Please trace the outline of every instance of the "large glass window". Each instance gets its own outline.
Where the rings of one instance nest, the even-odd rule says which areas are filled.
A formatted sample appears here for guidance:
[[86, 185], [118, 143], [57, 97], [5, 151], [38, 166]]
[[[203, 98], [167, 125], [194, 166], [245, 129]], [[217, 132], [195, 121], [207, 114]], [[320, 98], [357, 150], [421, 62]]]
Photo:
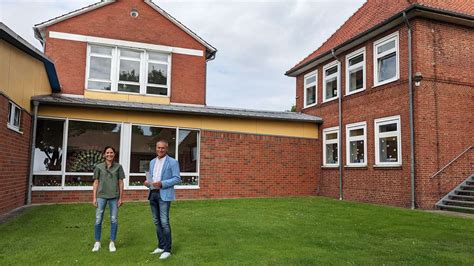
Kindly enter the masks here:
[[328, 128], [323, 130], [323, 165], [326, 166], [338, 166], [339, 162], [339, 153], [338, 149], [339, 135], [339, 129], [338, 127], [334, 127], [332, 128]]
[[366, 122], [351, 124], [346, 126], [346, 158], [348, 166], [363, 166], [367, 165], [366, 142]]
[[304, 76], [304, 107], [309, 107], [317, 104], [317, 71], [316, 71], [309, 73]]
[[336, 61], [333, 62], [323, 67], [323, 100], [324, 102], [332, 100], [337, 98], [340, 84], [339, 79], [339, 63]]
[[174, 158], [176, 157], [176, 128], [165, 128], [148, 126], [134, 125], [132, 127], [130, 154], [130, 170], [129, 168], [130, 176], [129, 185], [134, 186], [138, 185], [141, 186], [145, 180], [144, 172], [149, 170], [149, 162], [156, 157], [156, 141], [163, 139], [169, 141], [168, 151], [168, 155]]
[[169, 96], [169, 86], [170, 80], [169, 76], [170, 68], [170, 54], [164, 53], [141, 50], [135, 50], [118, 47], [111, 47], [95, 45], [89, 45], [88, 54], [88, 62], [89, 66], [87, 70], [87, 89], [92, 90], [106, 90], [114, 92], [121, 92], [154, 95]]
[[348, 95], [361, 91], [365, 90], [365, 48], [353, 52], [346, 57], [346, 95]]
[[156, 157], [156, 142], [161, 139], [169, 141], [168, 155], [179, 161], [182, 181], [181, 186], [199, 186], [199, 141], [200, 137], [199, 130], [163, 127], [144, 125], [133, 125], [126, 123], [115, 123], [84, 121], [80, 121], [65, 119], [38, 118], [34, 159], [34, 173], [33, 184], [37, 190], [43, 187], [55, 187], [71, 189], [78, 187], [86, 187], [77, 189], [90, 189], [93, 182], [93, 171], [96, 165], [104, 161], [102, 152], [105, 146], [113, 146], [116, 150], [116, 161], [122, 164], [127, 177], [125, 181], [126, 187], [144, 188], [145, 173], [149, 168], [150, 161]]
[[395, 116], [393, 117], [383, 118], [375, 120], [375, 143], [376, 165], [401, 165], [401, 143], [400, 116]]
[[399, 66], [398, 43], [399, 37], [398, 32], [395, 33], [381, 39], [374, 43], [374, 82], [375, 86], [384, 84], [398, 79], [399, 75]]

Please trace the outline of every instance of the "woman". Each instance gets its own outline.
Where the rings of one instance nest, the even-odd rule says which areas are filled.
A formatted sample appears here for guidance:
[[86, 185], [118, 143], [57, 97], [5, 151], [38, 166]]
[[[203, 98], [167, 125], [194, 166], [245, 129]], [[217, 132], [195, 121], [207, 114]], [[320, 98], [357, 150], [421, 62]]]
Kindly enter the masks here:
[[109, 203], [111, 228], [110, 237], [109, 252], [116, 252], [115, 242], [118, 225], [118, 207], [122, 205], [123, 187], [124, 189], [123, 180], [125, 177], [124, 171], [122, 167], [119, 163], [114, 162], [116, 152], [114, 148], [108, 145], [104, 150], [103, 155], [105, 159], [105, 162], [96, 165], [94, 170], [93, 197], [93, 204], [96, 208], [96, 217], [94, 229], [95, 233], [95, 243], [92, 251], [96, 252], [100, 249], [101, 245], [100, 241], [101, 237], [102, 222], [105, 208]]

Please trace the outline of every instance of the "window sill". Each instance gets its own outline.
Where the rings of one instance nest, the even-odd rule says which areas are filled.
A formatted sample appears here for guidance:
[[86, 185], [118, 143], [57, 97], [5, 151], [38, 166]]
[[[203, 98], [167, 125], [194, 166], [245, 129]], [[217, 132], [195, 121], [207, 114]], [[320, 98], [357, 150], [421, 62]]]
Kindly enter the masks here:
[[23, 133], [24, 132], [20, 131], [20, 129], [10, 125], [10, 124], [7, 123], [7, 128], [13, 131], [15, 131], [15, 132], [20, 134], [23, 135]]
[[368, 166], [366, 165], [345, 165], [344, 168], [349, 169], [368, 169]]
[[303, 109], [307, 109], [312, 107], [317, 106], [317, 103], [316, 103], [309, 105], [302, 108]]
[[365, 88], [361, 89], [355, 91], [349, 92], [346, 90], [346, 94], [344, 95], [345, 97], [360, 93], [365, 91]]
[[102, 90], [86, 89], [86, 91], [102, 93], [117, 94], [128, 95], [137, 96], [150, 97], [169, 98], [171, 97], [168, 95], [163, 95], [147, 94], [133, 93], [129, 92], [115, 91]]
[[[91, 186], [70, 186], [66, 187], [54, 186], [33, 186], [31, 191], [92, 191], [93, 187]], [[125, 191], [129, 191], [133, 190], [138, 191], [142, 190], [144, 191], [148, 190], [148, 188], [143, 186], [130, 186], [124, 189]], [[175, 186], [176, 191], [177, 190], [187, 190], [200, 189], [200, 187], [198, 186]]]
[[380, 87], [380, 86], [388, 84], [399, 80], [399, 77], [396, 77], [396, 78], [388, 80], [378, 83], [375, 84], [375, 82], [373, 87], [372, 85], [372, 89], [375, 88]]
[[335, 98], [332, 98], [324, 100], [323, 101], [322, 103], [327, 103], [338, 99], [338, 97], [333, 97]]
[[401, 164], [393, 165], [386, 165], [380, 164], [378, 165], [373, 165], [373, 168], [375, 169], [379, 168], [377, 169], [402, 169], [402, 165]]

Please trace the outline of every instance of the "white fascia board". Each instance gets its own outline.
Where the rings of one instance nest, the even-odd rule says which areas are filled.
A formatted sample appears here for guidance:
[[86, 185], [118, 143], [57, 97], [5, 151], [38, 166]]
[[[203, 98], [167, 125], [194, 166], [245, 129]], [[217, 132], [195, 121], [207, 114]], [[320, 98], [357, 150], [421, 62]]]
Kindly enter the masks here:
[[50, 31], [48, 36], [51, 38], [67, 40], [99, 44], [118, 46], [125, 47], [139, 48], [149, 50], [156, 51], [189, 55], [196, 56], [204, 56], [204, 52], [200, 50], [191, 49], [185, 48], [160, 45], [145, 43], [113, 39], [91, 36]]

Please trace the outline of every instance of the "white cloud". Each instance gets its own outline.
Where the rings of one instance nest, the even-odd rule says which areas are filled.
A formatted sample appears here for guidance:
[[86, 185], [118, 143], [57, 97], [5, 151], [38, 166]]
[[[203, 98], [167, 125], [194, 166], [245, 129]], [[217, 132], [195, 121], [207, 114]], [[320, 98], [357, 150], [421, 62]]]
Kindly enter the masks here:
[[[284, 76], [284, 72], [301, 60], [322, 44], [344, 21], [362, 5], [363, 0], [315, 1], [294, 1], [268, 0], [252, 1], [218, 0], [195, 1], [187, 0], [154, 0], [157, 4], [219, 50], [216, 59], [208, 63], [207, 88], [207, 105], [257, 109], [278, 110], [282, 111], [290, 108], [295, 99], [295, 79]], [[97, 1], [76, 0], [72, 1], [49, 0], [37, 1], [0, 0], [0, 14], [2, 22], [35, 46], [40, 47], [39, 43], [33, 36], [33, 25], [93, 3]]]

